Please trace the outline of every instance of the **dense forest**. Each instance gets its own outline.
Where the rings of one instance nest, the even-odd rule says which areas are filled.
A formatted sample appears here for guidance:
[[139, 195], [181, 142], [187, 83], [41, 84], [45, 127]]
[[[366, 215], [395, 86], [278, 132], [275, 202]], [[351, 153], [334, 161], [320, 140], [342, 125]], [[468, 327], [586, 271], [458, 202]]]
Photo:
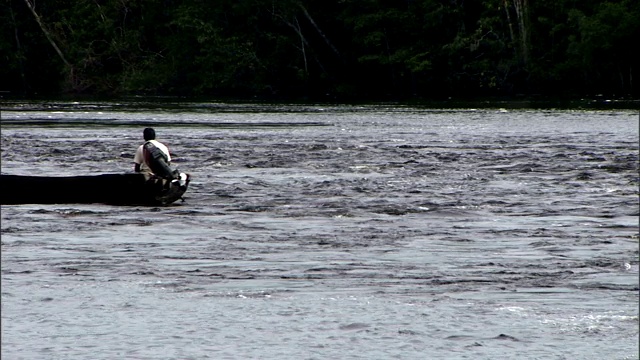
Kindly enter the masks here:
[[579, 97], [603, 95], [615, 98], [638, 98], [640, 91], [633, 77], [639, 71], [640, 0], [486, 0], [480, 1], [444, 0], [121, 0], [1, 0], [0, 9], [0, 91], [6, 96], [98, 95], [103, 96], [148, 95], [255, 98], [362, 99], [439, 99], [451, 97]]

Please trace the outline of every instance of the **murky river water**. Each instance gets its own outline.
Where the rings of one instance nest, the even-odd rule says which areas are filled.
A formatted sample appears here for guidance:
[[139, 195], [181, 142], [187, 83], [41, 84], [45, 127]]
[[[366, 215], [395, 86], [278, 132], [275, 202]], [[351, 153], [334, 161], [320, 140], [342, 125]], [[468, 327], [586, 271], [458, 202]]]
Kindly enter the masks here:
[[2, 358], [12, 359], [638, 359], [639, 252], [638, 225], [638, 113], [630, 111], [509, 110], [491, 109], [432, 110], [400, 106], [276, 106], [187, 103], [156, 107], [151, 104], [84, 103], [8, 104], [2, 108], [2, 174], [81, 175], [132, 171], [132, 158], [145, 126], [152, 126], [171, 150], [175, 166], [194, 177], [184, 202], [165, 208], [70, 204], [2, 206]]

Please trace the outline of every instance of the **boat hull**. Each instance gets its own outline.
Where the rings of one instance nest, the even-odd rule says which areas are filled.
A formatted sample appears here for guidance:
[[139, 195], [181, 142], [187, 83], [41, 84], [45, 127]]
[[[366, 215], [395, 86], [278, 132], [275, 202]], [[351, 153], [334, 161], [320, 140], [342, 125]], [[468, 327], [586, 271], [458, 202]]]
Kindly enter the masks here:
[[1, 191], [0, 204], [6, 205], [15, 204], [72, 204], [100, 203], [116, 205], [168, 205], [182, 198], [188, 187], [191, 177], [187, 174], [182, 174], [182, 179], [171, 182], [157, 177], [139, 173], [126, 173], [122, 174], [103, 174], [97, 175], [60, 177], [44, 176], [0, 175], [0, 187]]

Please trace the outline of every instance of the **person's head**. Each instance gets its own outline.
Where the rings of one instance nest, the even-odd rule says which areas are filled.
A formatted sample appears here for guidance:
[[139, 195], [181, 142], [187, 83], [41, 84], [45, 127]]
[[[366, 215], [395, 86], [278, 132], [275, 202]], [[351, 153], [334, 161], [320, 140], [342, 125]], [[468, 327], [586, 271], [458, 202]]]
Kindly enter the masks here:
[[155, 132], [153, 128], [145, 128], [143, 132], [144, 140], [147, 141], [151, 140], [155, 140]]

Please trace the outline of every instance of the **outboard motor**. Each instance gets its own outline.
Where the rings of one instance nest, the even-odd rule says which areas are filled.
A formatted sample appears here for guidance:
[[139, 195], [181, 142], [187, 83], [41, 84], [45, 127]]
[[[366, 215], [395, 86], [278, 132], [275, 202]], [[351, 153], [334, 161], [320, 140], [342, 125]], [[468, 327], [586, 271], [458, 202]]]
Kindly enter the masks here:
[[149, 166], [151, 171], [156, 175], [165, 179], [172, 180], [179, 179], [180, 175], [178, 170], [172, 170], [168, 163], [166, 154], [161, 150], [155, 146], [152, 142], [149, 141], [144, 144], [143, 148], [143, 152], [145, 161]]

